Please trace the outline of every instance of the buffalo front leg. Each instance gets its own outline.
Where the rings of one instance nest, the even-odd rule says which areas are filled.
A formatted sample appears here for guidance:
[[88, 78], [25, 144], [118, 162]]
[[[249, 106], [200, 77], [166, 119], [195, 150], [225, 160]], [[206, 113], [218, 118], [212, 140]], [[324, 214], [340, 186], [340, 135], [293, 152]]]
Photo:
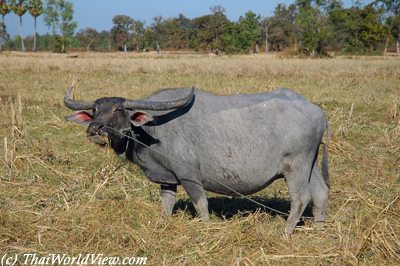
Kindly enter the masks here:
[[177, 185], [161, 185], [161, 202], [162, 212], [165, 217], [170, 217], [172, 214], [174, 206], [176, 201], [176, 197]]
[[208, 201], [207, 200], [203, 186], [200, 182], [192, 180], [180, 180], [181, 183], [185, 190], [189, 196], [200, 218], [203, 222], [205, 221], [209, 221]]

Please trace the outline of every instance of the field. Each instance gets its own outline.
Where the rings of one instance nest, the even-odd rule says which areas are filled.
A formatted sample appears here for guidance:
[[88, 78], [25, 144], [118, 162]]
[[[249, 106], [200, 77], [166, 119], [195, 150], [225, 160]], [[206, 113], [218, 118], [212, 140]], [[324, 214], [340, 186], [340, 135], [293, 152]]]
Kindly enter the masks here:
[[[371, 57], [316, 59], [279, 58], [274, 55], [223, 56], [193, 55], [78, 54], [76, 55], [2, 53], [0, 59], [0, 255], [9, 254], [35, 253], [45, 255], [49, 253], [65, 253], [72, 256], [81, 253], [102, 253], [108, 256], [148, 256], [147, 265], [400, 265], [400, 57]], [[85, 129], [63, 119], [71, 111], [63, 106], [62, 98], [73, 80], [77, 80], [75, 99], [93, 99], [105, 96], [120, 96], [135, 99], [145, 97], [162, 88], [195, 86], [217, 94], [229, 94], [270, 91], [278, 87], [293, 88], [324, 109], [330, 121], [333, 137], [329, 147], [331, 188], [327, 222], [323, 229], [314, 229], [312, 220], [305, 217], [289, 240], [284, 234], [285, 217], [261, 208], [245, 199], [238, 197], [231, 198], [209, 193], [211, 223], [201, 223], [194, 214], [193, 207], [183, 189], [179, 188], [175, 214], [169, 220], [160, 216], [159, 187], [148, 181], [136, 165], [121, 160], [111, 151], [92, 144], [85, 138]], [[290, 210], [288, 193], [284, 180], [280, 180], [251, 198], [286, 213]], [[304, 216], [312, 215], [309, 207]]]

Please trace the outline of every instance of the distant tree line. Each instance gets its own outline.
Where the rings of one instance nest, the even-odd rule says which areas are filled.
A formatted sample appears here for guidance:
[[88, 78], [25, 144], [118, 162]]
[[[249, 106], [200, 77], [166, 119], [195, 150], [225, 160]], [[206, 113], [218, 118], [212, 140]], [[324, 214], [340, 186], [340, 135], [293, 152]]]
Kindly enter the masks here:
[[[292, 5], [278, 4], [272, 16], [263, 18], [250, 10], [234, 22], [228, 19], [222, 6], [211, 6], [209, 14], [191, 19], [181, 14], [177, 17], [171, 18], [155, 17], [150, 25], [126, 15], [117, 15], [112, 18], [113, 28], [99, 32], [93, 28], [85, 28], [75, 32], [77, 25], [73, 18], [73, 7], [71, 1], [61, 0], [47, 0], [45, 4], [38, 0], [12, 0], [8, 1], [0, 0], [0, 12], [2, 19], [0, 26], [0, 49], [17, 50], [25, 50], [26, 46], [34, 51], [39, 50], [64, 52], [68, 49], [95, 51], [130, 51], [143, 52], [153, 50], [160, 52], [164, 50], [183, 50], [204, 51], [218, 53], [249, 53], [267, 51], [281, 51], [285, 50], [312, 56], [326, 55], [330, 52], [355, 53], [360, 54], [386, 53], [390, 49], [400, 52], [400, 0], [377, 0], [365, 5], [355, 0], [353, 6], [345, 8], [341, 0], [295, 0]], [[22, 33], [22, 17], [27, 11], [34, 17], [36, 33], [36, 18], [43, 14], [45, 23], [51, 29], [51, 33], [24, 37]], [[10, 39], [3, 18], [11, 11], [20, 18], [21, 34]]]
[[[73, 19], [73, 6], [71, 2], [66, 0], [47, 0], [44, 6], [42, 0], [0, 0], [0, 13], [2, 16], [2, 20], [0, 23], [0, 51], [2, 51], [3, 47], [10, 50], [19, 50], [26, 51], [25, 43], [29, 43], [31, 47], [32, 51], [41, 50], [52, 50], [58, 52], [65, 52], [66, 48], [65, 48], [74, 37], [74, 31], [78, 25]], [[10, 39], [4, 20], [5, 16], [12, 12], [19, 17], [20, 27], [20, 35], [12, 39]], [[34, 36], [23, 37], [23, 17], [27, 11], [34, 18]], [[41, 16], [44, 13], [44, 21], [46, 25], [52, 29], [52, 35], [47, 34], [42, 36], [36, 33], [36, 29], [37, 17]]]

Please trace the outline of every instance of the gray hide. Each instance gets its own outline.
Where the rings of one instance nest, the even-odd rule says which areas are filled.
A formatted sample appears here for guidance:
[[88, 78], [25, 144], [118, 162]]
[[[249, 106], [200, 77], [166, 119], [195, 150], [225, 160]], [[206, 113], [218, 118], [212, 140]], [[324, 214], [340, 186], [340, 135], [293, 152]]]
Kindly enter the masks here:
[[[119, 147], [112, 145], [117, 154], [124, 154], [127, 159], [139, 165], [150, 180], [161, 185], [162, 204], [165, 215], [171, 215], [175, 199], [176, 185], [182, 185], [190, 197], [202, 220], [209, 220], [208, 205], [204, 190], [227, 195], [236, 195], [232, 190], [244, 194], [251, 194], [264, 188], [278, 178], [285, 178], [291, 199], [291, 210], [286, 227], [286, 233], [291, 234], [309, 201], [313, 199], [315, 220], [319, 223], [323, 222], [325, 216], [329, 189], [326, 144], [324, 148], [323, 171], [322, 175], [316, 162], [319, 148], [324, 132], [329, 127], [324, 113], [320, 107], [309, 102], [302, 96], [288, 89], [279, 89], [270, 93], [223, 96], [216, 96], [196, 89], [193, 100], [185, 106], [172, 111], [148, 111], [153, 120], [139, 127], [135, 126], [131, 129], [138, 139], [151, 147], [150, 149], [130, 140], [118, 142]], [[154, 101], [168, 101], [184, 97], [189, 94], [190, 89], [168, 89], [159, 92], [145, 100]]]

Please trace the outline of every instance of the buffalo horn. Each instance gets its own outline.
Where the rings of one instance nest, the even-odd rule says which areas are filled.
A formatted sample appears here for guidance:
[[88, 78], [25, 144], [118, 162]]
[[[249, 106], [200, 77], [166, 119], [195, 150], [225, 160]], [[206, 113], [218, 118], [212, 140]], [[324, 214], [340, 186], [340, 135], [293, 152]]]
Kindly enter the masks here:
[[180, 99], [171, 101], [157, 102], [150, 101], [136, 100], [126, 100], [123, 104], [125, 108], [129, 109], [150, 110], [157, 110], [159, 111], [176, 109], [180, 107], [184, 106], [189, 103], [192, 99], [194, 94], [194, 87], [193, 87], [190, 93], [186, 96]]
[[72, 85], [68, 91], [66, 93], [64, 97], [64, 105], [73, 110], [89, 110], [93, 108], [94, 106], [94, 102], [75, 101], [71, 98], [71, 95], [74, 88], [74, 85]]

